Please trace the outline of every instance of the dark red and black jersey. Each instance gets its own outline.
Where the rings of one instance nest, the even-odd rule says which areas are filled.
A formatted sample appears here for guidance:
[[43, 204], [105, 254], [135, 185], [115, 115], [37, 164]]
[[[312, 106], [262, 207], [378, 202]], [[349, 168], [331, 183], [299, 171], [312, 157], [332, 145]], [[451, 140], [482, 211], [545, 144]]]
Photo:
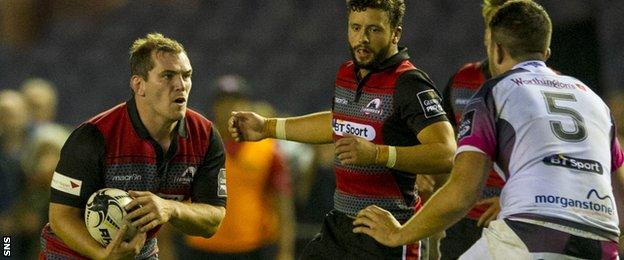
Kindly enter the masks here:
[[[377, 69], [373, 70], [364, 78], [358, 78], [359, 67], [352, 61], [344, 63], [337, 74], [333, 105], [333, 121], [334, 139], [338, 140], [346, 134], [352, 134], [363, 138], [376, 144], [383, 144], [395, 146], [412, 146], [420, 144], [417, 135], [422, 129], [436, 122], [447, 121], [438, 93], [429, 77], [410, 63], [406, 48], [402, 48], [397, 54], [387, 60]], [[336, 210], [352, 216], [365, 207], [375, 204], [389, 211], [401, 222], [410, 218], [420, 204], [415, 187], [415, 174], [400, 171], [377, 165], [362, 166], [344, 165], [335, 159], [335, 169], [337, 186], [334, 197], [334, 206]]]
[[[79, 126], [70, 136], [61, 151], [61, 157], [51, 184], [51, 202], [83, 209], [90, 195], [101, 188], [110, 187], [124, 190], [149, 191], [163, 198], [181, 201], [189, 200], [195, 203], [204, 203], [216, 206], [225, 206], [227, 194], [225, 184], [225, 173], [224, 166], [225, 156], [221, 139], [211, 122], [188, 108], [184, 119], [178, 121], [176, 128], [176, 136], [172, 141], [169, 149], [165, 152], [161, 147], [149, 134], [139, 117], [134, 99], [102, 113]], [[43, 233], [45, 251], [50, 253], [71, 251], [46, 227]], [[148, 232], [148, 240], [140, 256], [148, 256], [157, 252], [155, 234], [159, 227]]]
[[470, 99], [480, 88], [483, 83], [491, 77], [487, 60], [485, 60], [478, 62], [468, 63], [464, 65], [452, 76], [444, 90], [443, 97], [444, 108], [449, 116], [453, 116], [453, 120], [450, 121], [455, 127], [459, 121], [464, 111], [463, 110]]
[[[471, 98], [491, 76], [489, 71], [487, 59], [483, 61], [470, 63], [466, 64], [452, 76], [444, 92], [443, 102], [448, 115], [454, 115], [454, 120], [451, 120], [454, 126], [458, 124], [461, 118], [465, 108]], [[494, 169], [490, 170], [486, 185], [483, 191], [482, 198], [487, 198], [499, 196], [503, 187], [505, 182], [497, 173]], [[467, 216], [472, 219], [478, 219], [485, 211], [488, 207], [488, 205], [475, 207], [468, 212]]]

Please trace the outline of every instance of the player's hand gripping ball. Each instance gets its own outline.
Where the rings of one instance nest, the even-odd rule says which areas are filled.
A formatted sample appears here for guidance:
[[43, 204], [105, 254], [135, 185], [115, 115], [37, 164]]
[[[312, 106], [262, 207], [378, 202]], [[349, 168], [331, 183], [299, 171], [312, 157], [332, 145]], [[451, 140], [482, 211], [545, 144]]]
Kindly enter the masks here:
[[127, 192], [119, 189], [111, 188], [104, 188], [93, 193], [88, 199], [85, 210], [85, 223], [88, 231], [93, 238], [106, 247], [116, 236], [118, 231], [124, 224], [129, 226], [125, 234], [124, 241], [128, 241], [133, 238], [136, 233], [136, 228], [133, 228], [124, 218], [127, 213], [124, 207], [133, 200]]

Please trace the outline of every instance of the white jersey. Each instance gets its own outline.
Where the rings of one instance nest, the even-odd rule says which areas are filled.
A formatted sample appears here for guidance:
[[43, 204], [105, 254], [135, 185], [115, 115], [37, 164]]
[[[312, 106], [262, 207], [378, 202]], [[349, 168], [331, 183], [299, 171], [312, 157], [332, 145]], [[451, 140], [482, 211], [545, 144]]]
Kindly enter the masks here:
[[608, 107], [593, 91], [577, 79], [556, 74], [541, 61], [528, 61], [519, 64], [503, 75], [487, 82], [471, 100], [467, 106], [459, 126], [459, 147], [457, 152], [474, 151], [485, 153], [495, 162], [500, 174], [507, 180], [501, 195], [501, 211], [498, 218], [524, 218], [537, 219], [573, 227], [613, 239], [619, 235], [617, 211], [611, 186], [611, 172], [617, 170], [623, 163], [623, 155], [614, 132], [614, 126]]

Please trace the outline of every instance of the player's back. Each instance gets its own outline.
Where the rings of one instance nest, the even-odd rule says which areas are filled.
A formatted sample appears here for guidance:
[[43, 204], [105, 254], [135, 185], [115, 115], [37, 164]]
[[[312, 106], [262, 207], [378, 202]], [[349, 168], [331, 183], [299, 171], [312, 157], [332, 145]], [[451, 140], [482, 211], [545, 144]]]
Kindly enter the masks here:
[[[608, 237], [618, 233], [617, 216], [611, 188], [613, 125], [608, 107], [595, 93], [581, 82], [571, 77], [558, 75], [545, 66], [543, 62], [532, 61], [519, 64], [506, 74], [487, 83], [481, 93], [485, 104], [489, 103], [494, 143], [492, 154], [507, 178], [507, 183], [501, 195], [501, 212], [498, 218], [519, 217], [538, 219], [565, 225], [580, 224], [579, 228]], [[484, 119], [474, 118], [475, 123], [480, 120]]]

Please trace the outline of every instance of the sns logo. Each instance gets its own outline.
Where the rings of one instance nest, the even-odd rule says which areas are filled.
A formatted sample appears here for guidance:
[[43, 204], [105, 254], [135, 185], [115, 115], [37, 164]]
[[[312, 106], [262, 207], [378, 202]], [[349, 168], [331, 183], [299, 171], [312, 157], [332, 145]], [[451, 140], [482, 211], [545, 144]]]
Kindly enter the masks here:
[[3, 236], [3, 256], [6, 257], [10, 257], [11, 255], [11, 237], [9, 236]]
[[344, 136], [344, 134], [352, 134], [364, 138], [369, 141], [375, 140], [376, 133], [375, 129], [371, 126], [352, 122], [338, 119], [333, 119], [333, 129], [335, 134], [339, 136]]

